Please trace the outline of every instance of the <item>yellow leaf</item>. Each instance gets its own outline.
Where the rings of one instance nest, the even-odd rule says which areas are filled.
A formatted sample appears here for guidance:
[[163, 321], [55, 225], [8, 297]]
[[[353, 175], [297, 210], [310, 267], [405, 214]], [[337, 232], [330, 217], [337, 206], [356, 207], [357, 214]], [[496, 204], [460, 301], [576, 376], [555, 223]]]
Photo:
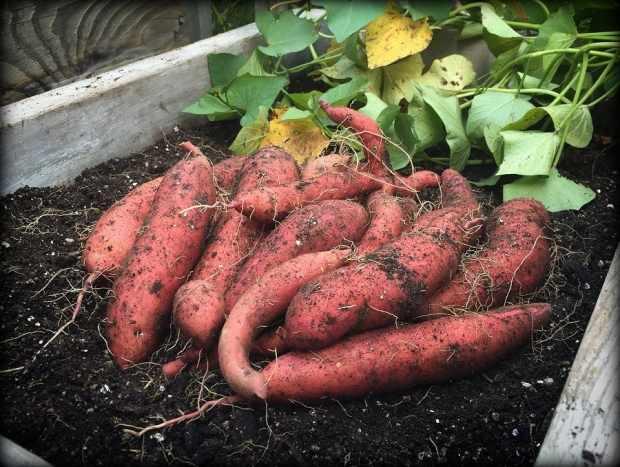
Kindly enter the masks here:
[[303, 164], [306, 161], [316, 158], [328, 145], [329, 141], [311, 119], [279, 120], [283, 112], [278, 112], [275, 118], [269, 122], [269, 128], [266, 135], [261, 142], [261, 147], [272, 145], [278, 146], [290, 153], [299, 164]]
[[366, 32], [366, 48], [369, 70], [390, 64], [400, 59], [420, 52], [427, 48], [432, 38], [432, 32], [426, 18], [416, 21], [389, 8], [385, 13], [368, 24]]
[[421, 77], [424, 64], [420, 54], [415, 54], [384, 67], [383, 93], [382, 98], [386, 103], [398, 105], [402, 98], [410, 101], [413, 95], [416, 81]]

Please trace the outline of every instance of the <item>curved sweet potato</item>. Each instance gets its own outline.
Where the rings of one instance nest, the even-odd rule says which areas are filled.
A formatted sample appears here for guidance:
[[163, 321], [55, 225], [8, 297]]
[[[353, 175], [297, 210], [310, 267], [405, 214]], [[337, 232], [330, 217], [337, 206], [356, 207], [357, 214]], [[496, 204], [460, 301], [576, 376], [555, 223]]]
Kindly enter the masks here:
[[468, 314], [456, 317], [447, 317], [402, 327], [381, 329], [353, 336], [324, 349], [314, 352], [292, 352], [282, 356], [268, 364], [260, 374], [265, 388], [263, 397], [271, 402], [280, 403], [292, 400], [303, 401], [317, 400], [324, 397], [341, 398], [361, 397], [368, 394], [404, 390], [413, 386], [440, 383], [477, 373], [499, 362], [531, 339], [532, 332], [544, 326], [550, 319], [551, 308], [549, 304], [538, 303], [501, 308], [485, 314]]
[[235, 392], [249, 399], [257, 395], [264, 398], [264, 387], [260, 374], [251, 367], [249, 356], [252, 341], [261, 326], [268, 324], [285, 311], [288, 304], [299, 287], [321, 274], [339, 267], [351, 252], [349, 248], [300, 255], [272, 268], [259, 278], [239, 299], [230, 312], [221, 332], [218, 347], [220, 369], [224, 377]]
[[213, 205], [216, 196], [212, 165], [203, 155], [178, 162], [167, 171], [159, 187], [147, 219], [120, 275], [113, 285], [114, 299], [107, 307], [108, 326], [107, 331], [109, 347], [115, 362], [122, 368], [145, 360], [159, 344], [162, 333], [166, 330], [170, 311], [175, 292], [184, 281], [199, 257], [207, 228], [213, 212], [212, 208], [196, 208], [197, 205]]
[[236, 189], [236, 195], [265, 187], [270, 187], [289, 183], [294, 181], [299, 180], [299, 168], [291, 155], [283, 149], [273, 146], [262, 148], [248, 158], [242, 170], [242, 174]]
[[[370, 194], [366, 202], [366, 206], [371, 218], [370, 223], [366, 231], [357, 246], [356, 254], [360, 255], [364, 255], [373, 251], [385, 244], [397, 238], [402, 233], [408, 219], [409, 212], [416, 209], [411, 203], [416, 204], [411, 198], [401, 199], [385, 192], [380, 189]], [[406, 208], [402, 202], [409, 204]]]
[[394, 193], [403, 196], [409, 196], [413, 193], [421, 191], [427, 188], [433, 188], [439, 186], [440, 176], [433, 172], [428, 170], [419, 170], [414, 172], [405, 178], [397, 174], [394, 178]]
[[462, 269], [447, 285], [431, 296], [424, 314], [431, 315], [445, 313], [445, 309], [455, 309], [482, 310], [502, 304], [518, 295], [534, 291], [544, 279], [550, 262], [550, 242], [545, 233], [545, 227], [550, 221], [549, 215], [542, 204], [535, 200], [520, 198], [508, 201], [496, 208], [486, 222], [486, 231], [489, 241], [485, 249], [478, 255], [467, 259]]
[[432, 293], [448, 281], [458, 266], [461, 254], [472, 235], [468, 225], [471, 221], [470, 216], [477, 215], [478, 206], [469, 202], [476, 197], [462, 191], [472, 193], [467, 180], [455, 171], [448, 169], [442, 173], [442, 184], [445, 195], [444, 208], [421, 216], [417, 221], [412, 231], [403, 233], [400, 237], [360, 260], [359, 264], [352, 264], [338, 269], [301, 288], [298, 294], [293, 298], [286, 314], [287, 343], [294, 349], [316, 349], [332, 344], [347, 334], [362, 329], [387, 325], [397, 317], [409, 318], [416, 313], [419, 305], [427, 294]]
[[331, 120], [352, 130], [359, 138], [362, 142], [363, 148], [366, 158], [366, 163], [368, 168], [368, 172], [378, 176], [388, 176], [387, 165], [384, 160], [385, 156], [384, 137], [380, 128], [376, 121], [356, 110], [347, 107], [333, 106], [324, 101], [320, 101], [320, 106]]
[[251, 257], [246, 261], [237, 275], [235, 283], [231, 286], [226, 295], [226, 310], [231, 310], [238, 299], [255, 281], [271, 268], [302, 254], [325, 250], [333, 248], [345, 241], [355, 242], [361, 237], [368, 223], [368, 214], [362, 206], [355, 202], [340, 200], [328, 200], [320, 203], [307, 206], [292, 213], [285, 219], [264, 239]]

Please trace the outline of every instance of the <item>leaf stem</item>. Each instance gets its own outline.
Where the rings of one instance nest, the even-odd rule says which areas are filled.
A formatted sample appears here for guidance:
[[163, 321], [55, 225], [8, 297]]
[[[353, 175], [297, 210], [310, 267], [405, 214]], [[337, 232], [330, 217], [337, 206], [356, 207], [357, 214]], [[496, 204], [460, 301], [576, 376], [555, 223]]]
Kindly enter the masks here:
[[[529, 94], [538, 94], [551, 96], [555, 98], [559, 97], [563, 102], [567, 103], [571, 103], [570, 100], [562, 96], [558, 93], [554, 91], [546, 89], [538, 88], [528, 88], [516, 89], [493, 87], [488, 87], [483, 89], [483, 91], [490, 91], [514, 94], [520, 94], [518, 93]], [[480, 90], [468, 90], [461, 93], [456, 94], [458, 98], [468, 97], [476, 94], [480, 92]]]
[[507, 25], [528, 29], [533, 29], [537, 30], [540, 29], [541, 25], [527, 22], [504, 20]]

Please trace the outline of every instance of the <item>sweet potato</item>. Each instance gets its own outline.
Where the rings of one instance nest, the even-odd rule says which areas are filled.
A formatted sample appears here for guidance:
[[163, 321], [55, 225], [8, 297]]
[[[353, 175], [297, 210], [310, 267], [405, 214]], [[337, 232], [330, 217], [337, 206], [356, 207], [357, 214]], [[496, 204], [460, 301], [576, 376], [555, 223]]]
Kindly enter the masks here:
[[344, 154], [333, 153], [320, 157], [316, 158], [306, 163], [302, 170], [301, 179], [307, 180], [331, 171], [335, 168], [343, 166], [348, 166], [351, 160], [350, 155]]
[[394, 194], [402, 196], [409, 196], [413, 193], [429, 188], [437, 187], [439, 184], [439, 176], [434, 172], [427, 170], [419, 170], [414, 172], [405, 178], [397, 174], [394, 177]]
[[346, 107], [332, 106], [325, 101], [321, 101], [320, 106], [331, 120], [352, 130], [357, 137], [361, 140], [366, 158], [367, 170], [371, 173], [378, 176], [385, 176], [388, 174], [384, 160], [385, 154], [384, 141], [384, 137], [378, 124], [371, 118], [356, 110]]
[[[358, 244], [356, 252], [359, 255], [364, 255], [375, 250], [384, 244], [395, 239], [402, 233], [408, 219], [410, 212], [415, 210], [415, 201], [410, 198], [399, 198], [380, 190], [378, 190], [370, 194], [366, 202], [366, 206], [371, 218], [369, 226]], [[409, 206], [404, 206], [405, 202]]]
[[[225, 319], [224, 296], [237, 272], [262, 235], [262, 227], [250, 219], [234, 210], [229, 210], [222, 214], [208, 245], [194, 271], [191, 280], [180, 288], [175, 297], [173, 314], [175, 323], [185, 336], [191, 338], [196, 347], [209, 349], [214, 342]], [[248, 158], [241, 171], [236, 189], [236, 195], [263, 186], [270, 186], [298, 179], [299, 173], [295, 160], [286, 152], [278, 148], [271, 147], [262, 149]]]
[[302, 208], [292, 213], [264, 239], [251, 257], [245, 262], [236, 278], [235, 282], [226, 294], [226, 310], [231, 310], [239, 297], [259, 278], [271, 268], [302, 254], [330, 249], [346, 241], [356, 242], [361, 237], [368, 223], [368, 215], [365, 209], [357, 203], [343, 200], [329, 200]]
[[308, 180], [303, 180], [293, 183], [250, 191], [237, 197], [229, 206], [260, 222], [269, 223], [282, 218], [295, 209], [324, 200], [334, 200], [351, 198], [380, 188], [384, 185], [381, 180], [367, 173], [358, 171], [353, 168], [343, 166]]
[[448, 309], [482, 310], [502, 304], [520, 294], [530, 293], [536, 289], [544, 279], [550, 262], [550, 242], [545, 233], [545, 227], [550, 221], [549, 215], [542, 204], [535, 200], [520, 198], [508, 201], [497, 207], [486, 222], [486, 233], [488, 237], [488, 244], [479, 255], [470, 258], [464, 263], [463, 268], [449, 283], [429, 298], [428, 307], [423, 313], [431, 315], [443, 313]]
[[335, 342], [347, 334], [362, 328], [385, 326], [397, 317], [408, 318], [413, 313], [426, 295], [432, 293], [444, 284], [456, 270], [467, 241], [474, 236], [469, 228], [477, 225], [479, 221], [472, 223], [470, 216], [476, 216], [478, 207], [472, 192], [466, 179], [454, 170], [448, 169], [441, 174], [445, 208], [420, 216], [413, 229], [359, 261], [327, 274], [301, 288], [297, 295], [293, 298], [286, 314], [287, 343], [294, 349], [314, 349], [324, 347]]
[[191, 338], [194, 346], [209, 349], [214, 342], [225, 319], [224, 295], [240, 267], [256, 245], [261, 236], [261, 228], [253, 221], [231, 209], [219, 220], [215, 231], [195, 268], [190, 281], [180, 287], [175, 296], [173, 308], [173, 316], [175, 324], [187, 338]]
[[294, 181], [299, 180], [299, 168], [291, 155], [283, 149], [273, 146], [269, 146], [261, 149], [248, 158], [242, 170], [242, 175], [236, 189], [236, 194], [239, 194], [265, 187], [270, 187], [289, 183]]
[[222, 191], [227, 192], [231, 192], [235, 191], [239, 176], [242, 169], [247, 160], [247, 157], [233, 156], [216, 163], [213, 168], [217, 188]]
[[213, 205], [216, 195], [212, 166], [204, 156], [196, 156], [177, 163], [166, 172], [157, 192], [151, 209], [119, 277], [115, 281], [113, 288], [114, 298], [107, 308], [107, 336], [109, 348], [117, 365], [122, 368], [145, 360], [159, 344], [163, 332], [167, 329], [169, 314], [175, 292], [184, 281], [199, 257], [207, 228], [214, 209], [195, 207]]
[[362, 397], [370, 393], [381, 393], [404, 390], [413, 386], [442, 383], [479, 372], [506, 358], [519, 347], [531, 340], [532, 332], [544, 326], [550, 319], [551, 305], [542, 303], [501, 308], [485, 314], [468, 314], [456, 317], [446, 317], [400, 328], [389, 328], [366, 332], [346, 339], [327, 348], [314, 352], [292, 352], [282, 356], [268, 364], [260, 374], [264, 392], [254, 391], [260, 396], [272, 402], [303, 401], [317, 400], [324, 397], [341, 398]]
[[282, 314], [299, 287], [323, 273], [338, 268], [352, 251], [348, 248], [300, 255], [272, 268], [259, 278], [238, 300], [230, 312], [221, 332], [218, 347], [220, 370], [233, 390], [244, 397], [251, 398], [256, 394], [264, 398], [264, 384], [255, 384], [261, 380], [259, 373], [252, 368], [249, 359], [251, 344], [260, 327], [268, 324]]

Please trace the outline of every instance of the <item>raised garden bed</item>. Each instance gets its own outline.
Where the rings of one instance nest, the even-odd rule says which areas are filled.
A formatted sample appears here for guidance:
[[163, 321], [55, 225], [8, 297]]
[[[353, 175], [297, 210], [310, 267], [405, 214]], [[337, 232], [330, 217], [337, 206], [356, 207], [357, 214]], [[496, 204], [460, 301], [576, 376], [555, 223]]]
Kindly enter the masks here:
[[[206, 414], [201, 419], [138, 439], [124, 431], [120, 424], [146, 426], [195, 407], [200, 389], [226, 393], [227, 388], [219, 374], [186, 373], [171, 382], [164, 381], [158, 364], [176, 354], [183, 344], [172, 337], [150, 362], [121, 373], [112, 363], [101, 335], [106, 289], [89, 296], [77, 323], [44, 349], [43, 344], [66, 319], [83, 277], [79, 251], [89, 229], [103, 210], [137, 184], [157, 176], [182, 156], [176, 144], [189, 138], [215, 160], [228, 156], [226, 148], [238, 130], [237, 124], [206, 124], [193, 128], [178, 120], [178, 108], [194, 98], [189, 91], [173, 91], [170, 82], [154, 76], [145, 63], [139, 63], [113, 86], [115, 74], [104, 74], [101, 95], [89, 93], [86, 106], [78, 105], [84, 94], [74, 94], [64, 118], [84, 116], [75, 126], [90, 129], [91, 133], [55, 131], [53, 141], [35, 124], [59, 117], [34, 111], [21, 134], [26, 159], [33, 165], [62, 153], [63, 165], [53, 163], [36, 178], [12, 175], [2, 202], [2, 289], [4, 300], [0, 342], [3, 361], [0, 378], [4, 406], [0, 432], [55, 465], [263, 464], [268, 465], [372, 464], [505, 463], [531, 466], [537, 456], [616, 249], [616, 184], [618, 170], [610, 141], [598, 139], [586, 150], [571, 152], [563, 161], [572, 178], [596, 190], [597, 198], [580, 210], [552, 214], [556, 259], [548, 283], [530, 299], [553, 303], [553, 325], [534, 336], [532, 345], [483, 374], [448, 384], [421, 387], [402, 393], [348, 401], [326, 400], [318, 403], [256, 409], [221, 407]], [[108, 119], [128, 118], [111, 129], [95, 118], [98, 98], [111, 102], [138, 89], [156, 89], [166, 81], [170, 87], [151, 98], [143, 97], [140, 112], [131, 114], [131, 102], [107, 115]], [[168, 71], [179, 69], [204, 75], [204, 52], [199, 43], [184, 49], [193, 53], [191, 63], [176, 52], [152, 59], [173, 64]], [[78, 174], [67, 172], [72, 156], [88, 149], [78, 172], [87, 167], [69, 186], [49, 186]], [[142, 130], [139, 120], [150, 108], [154, 111]], [[19, 137], [8, 144], [11, 154], [18, 155]], [[481, 196], [497, 203], [497, 193], [486, 189]], [[159, 99], [165, 95], [167, 100], [180, 99], [172, 110]], [[245, 40], [250, 40], [253, 32], [247, 27]], [[202, 86], [195, 85], [193, 93], [199, 93]], [[94, 132], [102, 138], [92, 141]], [[41, 186], [16, 188], [24, 184]]]

